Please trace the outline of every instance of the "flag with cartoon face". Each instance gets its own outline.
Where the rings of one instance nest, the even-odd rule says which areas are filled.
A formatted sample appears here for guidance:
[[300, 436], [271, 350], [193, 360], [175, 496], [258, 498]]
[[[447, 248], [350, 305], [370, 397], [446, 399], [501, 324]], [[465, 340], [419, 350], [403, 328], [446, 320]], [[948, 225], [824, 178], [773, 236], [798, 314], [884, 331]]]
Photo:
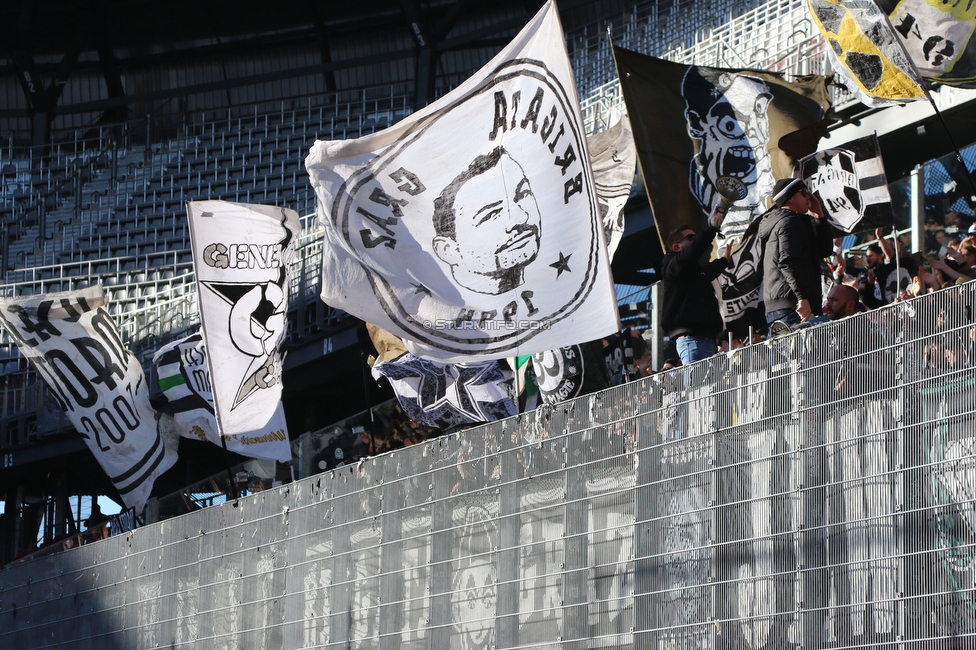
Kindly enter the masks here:
[[888, 17], [894, 31], [903, 44], [908, 55], [920, 75], [929, 82], [965, 88], [976, 88], [976, 41], [972, 38], [976, 30], [976, 2], [945, 2], [941, 0], [878, 0], [878, 6]]
[[441, 361], [498, 359], [543, 351], [602, 336], [616, 329], [616, 308], [596, 189], [572, 70], [556, 8], [550, 1], [498, 56], [450, 94], [388, 129], [354, 140], [314, 143], [305, 164], [317, 196], [317, 212], [325, 233], [321, 294], [324, 301], [401, 337], [412, 354]]
[[738, 241], [754, 219], [767, 210], [767, 200], [777, 179], [791, 176], [796, 159], [816, 151], [829, 104], [825, 78], [817, 76], [800, 77], [788, 82], [782, 75], [758, 70], [709, 68], [679, 64], [615, 47], [614, 53], [623, 95], [633, 130], [643, 177], [663, 249], [670, 231], [686, 224], [699, 231], [720, 201], [718, 179], [729, 176], [745, 184], [746, 196], [732, 204], [721, 229], [722, 238]]
[[271, 419], [271, 423], [280, 424], [279, 428], [260, 428], [254, 431], [231, 434], [221, 443], [213, 405], [213, 391], [210, 376], [207, 347], [200, 332], [166, 345], [159, 349], [154, 356], [153, 361], [160, 389], [172, 414], [174, 426], [181, 437], [207, 441], [247, 457], [277, 460], [284, 462], [291, 460], [291, 451], [287, 429], [284, 424], [283, 406], [279, 400], [276, 413]]
[[846, 86], [867, 106], [879, 106], [917, 100], [925, 98], [924, 84], [887, 16], [875, 2], [861, 2], [849, 0], [807, 0], [810, 13], [828, 44], [827, 53], [834, 68], [840, 72]]
[[276, 207], [213, 201], [198, 201], [187, 204], [203, 334], [207, 346], [215, 412], [220, 432], [225, 438], [245, 434], [275, 435], [287, 431], [280, 406], [282, 350], [285, 341], [288, 304], [288, 268], [293, 258], [300, 225], [297, 212]]
[[154, 480], [177, 461], [176, 440], [163, 436], [157, 426], [156, 415], [149, 401], [150, 391], [141, 365], [123, 343], [116, 324], [105, 308], [108, 302], [104, 288], [97, 286], [85, 290], [0, 299], [0, 323], [51, 390], [60, 405], [116, 488], [126, 507], [141, 512], [150, 496]]

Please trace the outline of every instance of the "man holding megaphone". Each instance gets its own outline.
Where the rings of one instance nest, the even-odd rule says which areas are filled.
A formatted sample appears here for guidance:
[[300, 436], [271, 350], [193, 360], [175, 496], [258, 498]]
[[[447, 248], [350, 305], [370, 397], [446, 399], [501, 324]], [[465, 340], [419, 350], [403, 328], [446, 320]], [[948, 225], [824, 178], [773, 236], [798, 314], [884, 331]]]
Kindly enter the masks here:
[[661, 320], [664, 334], [674, 342], [682, 364], [688, 364], [717, 354], [717, 340], [724, 328], [724, 323], [712, 282], [730, 265], [732, 242], [726, 246], [724, 256], [709, 262], [705, 261], [712, 249], [714, 240], [732, 203], [745, 197], [747, 189], [739, 180], [729, 177], [720, 177], [715, 184], [722, 198], [710, 217], [707, 226], [697, 234], [690, 225], [679, 226], [668, 235], [667, 244], [669, 250], [662, 263], [662, 303]]

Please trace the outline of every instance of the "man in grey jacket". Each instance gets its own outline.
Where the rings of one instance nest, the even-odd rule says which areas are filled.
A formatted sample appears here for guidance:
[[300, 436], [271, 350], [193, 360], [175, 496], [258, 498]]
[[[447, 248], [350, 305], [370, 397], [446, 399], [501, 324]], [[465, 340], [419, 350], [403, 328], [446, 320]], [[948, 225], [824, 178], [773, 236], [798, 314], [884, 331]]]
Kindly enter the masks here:
[[819, 201], [800, 179], [788, 178], [777, 181], [771, 197], [775, 208], [765, 214], [759, 227], [758, 236], [763, 251], [764, 297], [767, 324], [780, 320], [788, 325], [794, 325], [821, 314], [822, 299], [821, 260], [832, 254], [832, 232]]

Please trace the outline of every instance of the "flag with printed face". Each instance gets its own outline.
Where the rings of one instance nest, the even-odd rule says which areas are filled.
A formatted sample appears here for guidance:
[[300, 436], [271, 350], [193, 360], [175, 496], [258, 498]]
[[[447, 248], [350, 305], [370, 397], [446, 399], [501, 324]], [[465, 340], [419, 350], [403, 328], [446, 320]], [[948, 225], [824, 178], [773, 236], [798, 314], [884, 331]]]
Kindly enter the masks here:
[[817, 76], [799, 77], [790, 82], [778, 73], [741, 69], [721, 69], [679, 64], [614, 47], [614, 55], [623, 95], [634, 134], [643, 177], [663, 249], [670, 231], [685, 224], [699, 231], [721, 199], [717, 183], [722, 176], [739, 180], [747, 189], [746, 197], [732, 204], [721, 230], [724, 239], [739, 240], [751, 222], [767, 209], [767, 199], [777, 178], [791, 177], [796, 159], [815, 151], [826, 124], [824, 120], [829, 103], [825, 78]]
[[846, 86], [867, 106], [879, 106], [916, 100], [926, 98], [923, 83], [897, 34], [892, 28], [887, 16], [873, 0], [808, 0], [809, 11], [828, 44], [827, 52], [833, 67], [841, 74]]
[[877, 136], [873, 134], [836, 147], [824, 150], [803, 158], [798, 164], [799, 175], [820, 201], [826, 216], [837, 229], [845, 233], [863, 232], [883, 226], [892, 226], [894, 220], [888, 186]]
[[[178, 434], [183, 437], [207, 441], [222, 447], [214, 411], [212, 389], [206, 345], [200, 332], [178, 341], [173, 342], [158, 350], [153, 359], [160, 389], [172, 414]], [[250, 457], [275, 460], [286, 462], [291, 459], [291, 449], [284, 421], [283, 405], [279, 402], [273, 421], [281, 423], [281, 428], [268, 431], [261, 429], [255, 431], [229, 435], [223, 443], [229, 451]]]
[[173, 465], [177, 460], [176, 442], [161, 435], [149, 400], [150, 390], [139, 362], [123, 343], [116, 324], [106, 310], [107, 298], [103, 287], [97, 286], [83, 290], [13, 298], [0, 298], [0, 323], [49, 387], [68, 417], [116, 488], [126, 507], [141, 512], [150, 494], [155, 479]]
[[604, 235], [611, 260], [624, 232], [625, 224], [624, 209], [632, 189], [636, 167], [637, 153], [629, 120], [617, 109], [611, 107], [608, 127], [604, 130], [586, 137], [592, 163], [596, 193], [604, 227]]
[[401, 337], [412, 354], [435, 360], [466, 362], [528, 354], [599, 337], [616, 329], [616, 308], [598, 201], [574, 80], [557, 11], [550, 0], [500, 55], [450, 94], [388, 129], [355, 140], [315, 142], [305, 164], [317, 196], [317, 211], [325, 232], [321, 294], [324, 301]]
[[203, 334], [207, 347], [215, 414], [221, 436], [229, 440], [234, 436], [287, 437], [287, 428], [280, 408], [282, 352], [286, 334], [286, 316], [288, 309], [288, 268], [293, 258], [300, 225], [297, 212], [276, 207], [213, 201], [198, 201], [187, 204]]
[[878, 5], [888, 17], [896, 35], [900, 39], [919, 74], [929, 82], [965, 88], [976, 88], [976, 41], [972, 38], [976, 27], [976, 2], [944, 2], [940, 0], [878, 0]]

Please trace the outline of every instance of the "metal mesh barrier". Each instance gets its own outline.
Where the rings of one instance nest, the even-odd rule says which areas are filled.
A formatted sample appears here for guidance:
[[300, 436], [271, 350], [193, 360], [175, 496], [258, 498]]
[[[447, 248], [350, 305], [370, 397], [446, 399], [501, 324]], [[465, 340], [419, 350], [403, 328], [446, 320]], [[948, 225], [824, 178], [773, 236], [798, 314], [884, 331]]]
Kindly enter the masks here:
[[496, 648], [971, 648], [976, 641], [976, 379], [973, 374], [976, 282], [806, 330], [523, 416], [461, 432], [0, 571], [0, 640], [9, 648]]

